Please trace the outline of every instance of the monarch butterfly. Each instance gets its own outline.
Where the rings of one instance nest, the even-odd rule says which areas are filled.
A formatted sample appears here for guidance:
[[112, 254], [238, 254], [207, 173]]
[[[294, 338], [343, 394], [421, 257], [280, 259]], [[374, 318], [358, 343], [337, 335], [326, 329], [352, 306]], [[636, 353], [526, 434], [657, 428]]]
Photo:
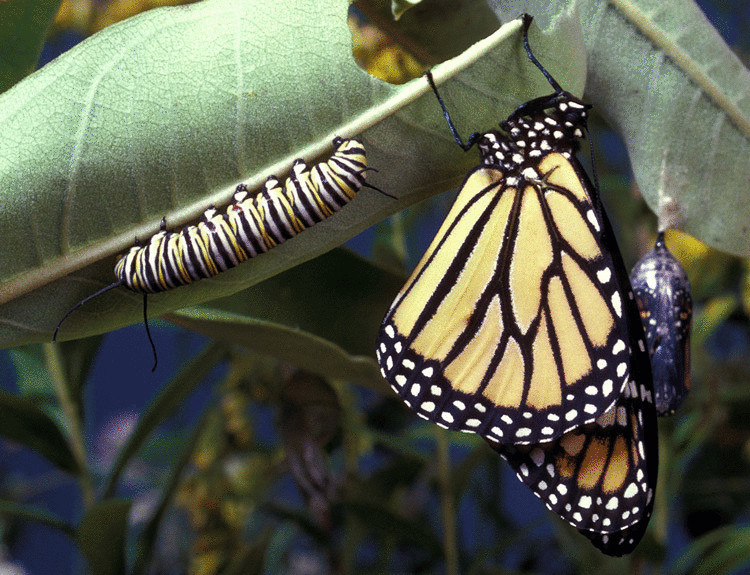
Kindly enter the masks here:
[[214, 276], [280, 244], [307, 228], [329, 217], [351, 200], [362, 186], [370, 187], [392, 197], [381, 190], [365, 183], [367, 164], [365, 149], [359, 140], [336, 137], [333, 141], [335, 151], [330, 158], [309, 168], [301, 158], [296, 160], [284, 185], [274, 176], [269, 177], [259, 195], [251, 196], [243, 183], [237, 186], [231, 204], [223, 214], [212, 207], [205, 211], [200, 222], [176, 232], [168, 232], [163, 219], [161, 231], [154, 235], [147, 244], [133, 246], [128, 253], [118, 260], [114, 270], [118, 280], [79, 302], [64, 315], [54, 330], [53, 343], [61, 325], [70, 314], [90, 300], [121, 285], [144, 296], [144, 320], [156, 363], [156, 353], [148, 329], [146, 299], [147, 294], [161, 292], [205, 278]]
[[667, 248], [664, 241], [664, 231], [658, 233], [654, 248], [643, 256], [633, 268], [630, 278], [645, 331], [647, 346], [651, 357], [654, 385], [656, 412], [661, 416], [673, 414], [683, 402], [690, 389], [690, 334], [692, 318], [692, 299], [690, 283], [685, 270]]
[[519, 478], [552, 510], [583, 533], [606, 554], [619, 555], [629, 552], [640, 540], [652, 510], [658, 458], [651, 374], [638, 312], [617, 244], [597, 192], [575, 156], [585, 129], [589, 105], [562, 89], [534, 56], [527, 41], [531, 16], [523, 15], [523, 38], [527, 55], [556, 91], [522, 104], [495, 130], [473, 135], [463, 143], [428, 72], [427, 78], [436, 94], [454, 139], [465, 151], [478, 144], [482, 163], [468, 174], [456, 200], [437, 235], [387, 313], [380, 329], [376, 354], [384, 377], [400, 397], [421, 416], [449, 429], [478, 433], [514, 467]]

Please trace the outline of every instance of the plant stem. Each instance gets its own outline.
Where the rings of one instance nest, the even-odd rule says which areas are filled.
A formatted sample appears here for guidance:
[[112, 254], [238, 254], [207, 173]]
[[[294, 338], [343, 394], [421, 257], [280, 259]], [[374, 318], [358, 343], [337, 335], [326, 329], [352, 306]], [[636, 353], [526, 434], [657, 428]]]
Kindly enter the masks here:
[[57, 398], [66, 420], [67, 426], [67, 435], [73, 456], [76, 460], [81, 471], [79, 478], [84, 506], [87, 510], [95, 501], [95, 497], [93, 483], [88, 465], [86, 454], [86, 447], [82, 424], [77, 406], [70, 393], [70, 386], [63, 367], [60, 352], [60, 345], [45, 343], [43, 347], [43, 351], [48, 370], [51, 377]]
[[451, 484], [451, 473], [448, 432], [435, 426], [435, 433], [437, 452], [438, 479], [440, 490], [442, 523], [443, 527], [443, 544], [446, 564], [445, 571], [446, 575], [458, 575], [458, 554], [456, 528], [456, 516], [454, 496]]

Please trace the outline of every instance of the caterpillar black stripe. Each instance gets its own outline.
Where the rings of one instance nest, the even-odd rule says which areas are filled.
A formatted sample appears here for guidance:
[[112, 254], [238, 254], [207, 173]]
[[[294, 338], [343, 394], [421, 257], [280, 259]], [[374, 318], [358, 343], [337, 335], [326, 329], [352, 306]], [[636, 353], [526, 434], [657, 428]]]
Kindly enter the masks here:
[[144, 245], [132, 247], [115, 265], [117, 281], [79, 302], [65, 314], [55, 328], [53, 343], [61, 325], [70, 314], [90, 300], [111, 289], [122, 286], [144, 295], [144, 319], [147, 331], [146, 294], [164, 291], [216, 275], [275, 247], [309, 227], [329, 217], [350, 201], [363, 186], [375, 188], [365, 183], [367, 168], [366, 152], [360, 140], [336, 137], [333, 141], [335, 151], [329, 159], [310, 167], [301, 159], [296, 160], [284, 184], [275, 176], [269, 177], [260, 193], [252, 196], [244, 184], [238, 185], [231, 203], [224, 213], [212, 207], [205, 211], [200, 222], [176, 232], [167, 231], [163, 219], [162, 229]]

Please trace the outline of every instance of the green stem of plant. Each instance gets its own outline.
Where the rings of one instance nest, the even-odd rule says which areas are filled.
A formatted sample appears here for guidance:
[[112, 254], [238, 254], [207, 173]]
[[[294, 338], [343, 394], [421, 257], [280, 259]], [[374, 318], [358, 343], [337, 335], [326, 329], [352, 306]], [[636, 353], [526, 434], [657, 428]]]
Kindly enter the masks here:
[[441, 512], [443, 528], [443, 543], [446, 567], [445, 569], [446, 575], [458, 575], [458, 551], [456, 529], [456, 514], [454, 497], [451, 482], [451, 471], [449, 449], [448, 432], [435, 426], [435, 435], [437, 450], [437, 466], [441, 503]]
[[654, 524], [653, 531], [656, 538], [659, 542], [666, 545], [667, 533], [669, 514], [669, 502], [672, 498], [671, 487], [672, 485], [667, 474], [672, 472], [671, 458], [668, 443], [663, 435], [659, 435], [659, 443], [660, 465], [661, 469], [657, 481], [657, 487], [656, 492], [660, 495], [655, 499], [653, 514]]
[[391, 216], [390, 220], [391, 226], [391, 235], [392, 247], [402, 263], [406, 260], [407, 253], [406, 240], [406, 236], [404, 226], [404, 217], [400, 212]]
[[[357, 407], [352, 385], [348, 382], [336, 380], [330, 380], [337, 394], [342, 414], [340, 420], [342, 428], [345, 486], [354, 484], [357, 480], [360, 447], [358, 443], [361, 439], [361, 432], [364, 426], [361, 413]], [[347, 512], [344, 516], [343, 540], [338, 547], [339, 558], [338, 573], [346, 575], [354, 572], [354, 555], [358, 541], [362, 536], [358, 527], [353, 520], [351, 514]], [[344, 492], [340, 495], [343, 499], [347, 499], [348, 493]]]
[[72, 453], [78, 464], [80, 471], [79, 479], [85, 508], [87, 509], [96, 502], [93, 482], [87, 460], [85, 439], [83, 432], [82, 422], [79, 417], [78, 409], [70, 393], [70, 386], [64, 371], [60, 354], [60, 346], [47, 343], [42, 345], [45, 359], [53, 384], [58, 401], [63, 411], [67, 424], [67, 435]]

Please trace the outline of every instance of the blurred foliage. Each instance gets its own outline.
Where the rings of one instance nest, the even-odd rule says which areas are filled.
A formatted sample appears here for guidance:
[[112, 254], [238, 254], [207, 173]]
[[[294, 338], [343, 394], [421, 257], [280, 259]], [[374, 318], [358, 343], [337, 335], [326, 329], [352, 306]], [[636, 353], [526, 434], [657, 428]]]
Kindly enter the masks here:
[[350, 27], [353, 37], [353, 55], [360, 66], [367, 70], [373, 75], [392, 84], [401, 84], [419, 76], [427, 69], [420, 64], [416, 58], [395, 42], [378, 28], [370, 24], [364, 24], [355, 16], [350, 16]]
[[[750, 474], [750, 261], [723, 254], [684, 234], [669, 231], [666, 242], [691, 277], [695, 307], [691, 395], [676, 415], [660, 420], [660, 478], [652, 526], [632, 556], [618, 560], [602, 556], [568, 526], [542, 509], [530, 495], [515, 512], [510, 501], [519, 494], [515, 479], [483, 442], [472, 436], [446, 433], [415, 418], [391, 392], [320, 377], [227, 343], [215, 343], [173, 377], [116, 448], [119, 454], [96, 478], [107, 484], [105, 500], [90, 504], [78, 525], [34, 507], [22, 479], [3, 476], [3, 535], [12, 534], [19, 521], [37, 521], [63, 533], [77, 543], [97, 573], [192, 573], [196, 574], [309, 573], [615, 573], [648, 572], [693, 573], [739, 572], [749, 566]], [[99, 337], [65, 343], [63, 347], [27, 346], [4, 354], [15, 373], [16, 397], [4, 393], [1, 434], [48, 457], [61, 471], [84, 474], [75, 421], [85, 419], [83, 398], [89, 371], [103, 340]], [[355, 57], [374, 75], [398, 84], [421, 74], [434, 53], [391, 23], [383, 30], [365, 3], [351, 17]], [[607, 150], [596, 149], [599, 177], [629, 264], [653, 245], [656, 222], [638, 195], [621, 177], [621, 167], [606, 162]], [[378, 261], [392, 266], [414, 261], [424, 247], [418, 230], [445, 213], [446, 198], [437, 198], [379, 226], [373, 252]], [[182, 2], [65, 0], [55, 20], [55, 31], [75, 29], [87, 35], [145, 9]], [[161, 425], [181, 413], [187, 396], [216, 369], [222, 374], [198, 424], [179, 433], [162, 431]], [[33, 477], [43, 491], [61, 480]], [[116, 493], [135, 492], [130, 501], [110, 498]], [[594, 142], [605, 127], [594, 119]], [[125, 536], [128, 528], [138, 531], [137, 542]], [[407, 9], [409, 3], [396, 2], [395, 10]], [[406, 27], [412, 8], [403, 13]]]
[[109, 0], [103, 2], [99, 0], [63, 0], [54, 21], [54, 27], [56, 31], [75, 31], [87, 36], [115, 23], [145, 11], [158, 7], [190, 4], [198, 0]]

